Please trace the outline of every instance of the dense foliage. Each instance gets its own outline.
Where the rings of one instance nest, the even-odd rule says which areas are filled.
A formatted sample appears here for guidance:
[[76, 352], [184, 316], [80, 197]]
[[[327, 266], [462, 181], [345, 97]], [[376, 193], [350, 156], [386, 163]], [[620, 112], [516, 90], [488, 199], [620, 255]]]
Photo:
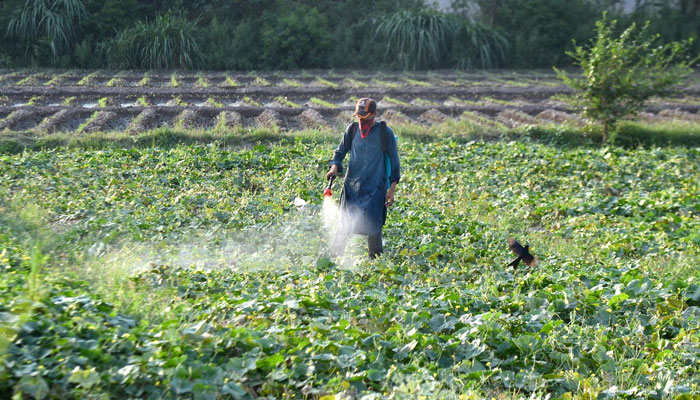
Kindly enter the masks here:
[[[33, 398], [98, 397], [280, 398], [309, 396], [373, 394], [372, 398], [480, 398], [505, 396], [579, 398], [689, 398], [700, 394], [700, 290], [696, 268], [700, 255], [700, 151], [686, 148], [640, 149], [561, 147], [526, 142], [462, 143], [449, 139], [428, 143], [400, 140], [404, 176], [386, 228], [387, 254], [380, 261], [333, 264], [326, 256], [326, 236], [319, 214], [323, 172], [333, 143], [306, 139], [292, 143], [233, 151], [213, 145], [164, 148], [83, 150], [55, 149], [0, 157], [0, 328], [3, 352], [0, 364], [0, 394], [4, 399], [20, 392]], [[511, 259], [505, 240], [512, 235], [528, 243], [541, 261], [539, 267], [514, 271], [503, 266]]]
[[[143, 43], [154, 43], [163, 38], [163, 31], [158, 29], [160, 16], [168, 14], [185, 15], [189, 25], [187, 41], [195, 43], [183, 57], [196, 59], [200, 48], [203, 53], [202, 63], [183, 63], [164, 48], [156, 58], [173, 57], [170, 63], [153, 63], [153, 54], [143, 54], [141, 59], [127, 63], [139, 67], [179, 65], [194, 68], [242, 70], [313, 68], [436, 68], [513, 67], [520, 68], [564, 66], [571, 62], [565, 55], [573, 38], [582, 43], [594, 35], [594, 23], [605, 9], [615, 13], [625, 23], [651, 21], [651, 31], [660, 33], [664, 41], [677, 41], [700, 36], [700, 22], [697, 3], [686, 0], [659, 2], [645, 2], [631, 13], [621, 14], [618, 0], [453, 0], [453, 12], [448, 14], [430, 9], [423, 0], [363, 0], [351, 2], [336, 0], [318, 2], [306, 0], [202, 1], [93, 0], [6, 0], [0, 3], [0, 32], [5, 40], [0, 41], [0, 67], [43, 66], [100, 68], [128, 64], [124, 62], [114, 63], [108, 51], [113, 43], [139, 31]], [[700, 44], [696, 44], [694, 51], [700, 50]]]

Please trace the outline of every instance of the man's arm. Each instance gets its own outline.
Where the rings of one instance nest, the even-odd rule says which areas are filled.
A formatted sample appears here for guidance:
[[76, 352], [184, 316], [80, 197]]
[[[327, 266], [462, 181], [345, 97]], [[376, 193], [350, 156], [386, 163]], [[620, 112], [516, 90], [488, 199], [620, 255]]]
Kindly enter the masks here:
[[336, 176], [340, 170], [342, 172], [342, 162], [345, 156], [350, 150], [352, 145], [350, 136], [350, 132], [352, 128], [352, 123], [347, 128], [339, 145], [336, 149], [334, 153], [334, 157], [329, 161], [330, 168], [326, 175], [326, 179], [328, 179], [332, 176]]

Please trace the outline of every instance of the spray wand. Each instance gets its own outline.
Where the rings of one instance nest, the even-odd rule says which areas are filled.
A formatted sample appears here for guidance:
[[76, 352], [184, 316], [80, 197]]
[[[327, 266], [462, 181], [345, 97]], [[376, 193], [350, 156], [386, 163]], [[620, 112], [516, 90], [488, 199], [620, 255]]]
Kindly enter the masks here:
[[328, 179], [329, 182], [327, 187], [325, 191], [324, 192], [324, 197], [332, 197], [332, 193], [331, 189], [334, 181], [336, 177], [335, 174]]

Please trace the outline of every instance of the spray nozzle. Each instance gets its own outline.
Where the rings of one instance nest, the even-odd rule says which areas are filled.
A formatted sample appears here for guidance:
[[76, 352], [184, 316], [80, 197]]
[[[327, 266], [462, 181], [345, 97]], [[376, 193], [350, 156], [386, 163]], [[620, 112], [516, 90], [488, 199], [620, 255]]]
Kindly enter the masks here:
[[330, 197], [332, 196], [332, 192], [331, 189], [336, 176], [332, 175], [328, 180], [329, 182], [327, 187], [325, 191], [324, 192], [324, 197]]

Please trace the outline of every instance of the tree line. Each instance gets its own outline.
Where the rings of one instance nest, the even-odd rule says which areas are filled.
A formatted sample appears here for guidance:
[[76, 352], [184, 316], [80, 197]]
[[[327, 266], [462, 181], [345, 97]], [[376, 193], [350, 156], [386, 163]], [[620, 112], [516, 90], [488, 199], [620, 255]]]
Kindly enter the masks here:
[[[0, 67], [31, 67], [148, 69], [274, 70], [309, 68], [418, 69], [461, 68], [534, 68], [565, 67], [573, 61], [565, 53], [574, 49], [573, 41], [583, 43], [594, 37], [596, 24], [605, 9], [624, 26], [649, 20], [649, 31], [670, 42], [700, 37], [700, 0], [642, 1], [632, 13], [620, 13], [621, 0], [453, 0], [451, 12], [438, 11], [419, 0], [330, 0], [322, 2], [307, 0], [0, 0]], [[700, 47], [696, 41], [693, 50], [697, 55]]]

